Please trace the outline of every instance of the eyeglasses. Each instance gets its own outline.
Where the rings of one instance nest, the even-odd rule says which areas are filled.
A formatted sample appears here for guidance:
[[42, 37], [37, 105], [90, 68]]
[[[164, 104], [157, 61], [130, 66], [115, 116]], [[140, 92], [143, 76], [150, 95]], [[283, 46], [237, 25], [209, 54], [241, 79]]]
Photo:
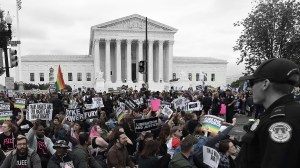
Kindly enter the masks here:
[[266, 80], [261, 78], [259, 79], [249, 80], [249, 83], [250, 87], [253, 87], [255, 83]]

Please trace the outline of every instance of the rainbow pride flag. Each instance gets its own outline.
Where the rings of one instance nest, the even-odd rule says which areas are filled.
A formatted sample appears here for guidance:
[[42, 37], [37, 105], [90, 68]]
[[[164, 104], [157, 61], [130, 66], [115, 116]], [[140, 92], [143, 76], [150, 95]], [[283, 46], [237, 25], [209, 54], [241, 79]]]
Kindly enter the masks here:
[[204, 120], [202, 126], [203, 127], [207, 127], [209, 132], [210, 132], [214, 135], [218, 134], [219, 131], [223, 121], [225, 120], [223, 119], [222, 118], [211, 115], [206, 115], [204, 116]]
[[66, 88], [63, 78], [63, 77], [60, 66], [59, 64], [58, 70], [57, 79], [55, 84], [57, 92], [58, 91], [59, 91], [65, 88]]
[[15, 99], [14, 108], [17, 108], [22, 109], [20, 108], [24, 109], [25, 108], [25, 104], [26, 100], [24, 99], [17, 98]]

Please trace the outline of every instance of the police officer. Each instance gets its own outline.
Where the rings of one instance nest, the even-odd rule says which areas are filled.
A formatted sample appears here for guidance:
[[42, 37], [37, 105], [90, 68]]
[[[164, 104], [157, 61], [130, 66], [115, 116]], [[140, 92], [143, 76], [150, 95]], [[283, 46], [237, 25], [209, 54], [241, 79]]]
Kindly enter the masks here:
[[294, 97], [291, 93], [295, 85], [298, 85], [300, 73], [297, 65], [291, 61], [281, 58], [274, 58], [263, 62], [255, 71], [253, 75], [242, 77], [241, 80], [248, 80], [253, 91], [253, 100], [255, 104], [260, 104], [264, 106], [265, 110], [260, 117], [252, 125], [249, 132], [246, 133], [242, 139], [243, 144], [240, 152], [236, 160], [237, 168], [296, 168], [300, 167], [300, 104], [294, 100]]

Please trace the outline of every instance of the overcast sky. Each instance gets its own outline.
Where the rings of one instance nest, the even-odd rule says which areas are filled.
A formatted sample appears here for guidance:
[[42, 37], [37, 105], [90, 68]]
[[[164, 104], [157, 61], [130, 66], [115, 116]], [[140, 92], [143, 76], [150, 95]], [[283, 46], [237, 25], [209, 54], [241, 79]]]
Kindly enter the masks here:
[[[233, 23], [241, 20], [246, 17], [252, 8], [251, 0], [148, 0], [149, 1], [142, 0], [22, 0], [22, 9], [19, 11], [21, 47], [21, 55], [36, 54], [88, 54], [90, 30], [91, 26], [133, 14], [138, 14], [178, 29], [178, 31], [175, 35], [174, 52], [174, 56], [209, 57], [223, 59], [229, 61], [227, 73], [227, 76], [231, 76], [241, 74], [244, 69], [242, 65], [237, 66], [236, 61], [239, 55], [239, 52], [233, 52], [233, 47], [241, 32], [242, 28], [233, 27]], [[9, 11], [14, 20], [13, 25], [13, 33], [16, 33], [16, 0], [0, 0], [0, 7], [2, 10]]]

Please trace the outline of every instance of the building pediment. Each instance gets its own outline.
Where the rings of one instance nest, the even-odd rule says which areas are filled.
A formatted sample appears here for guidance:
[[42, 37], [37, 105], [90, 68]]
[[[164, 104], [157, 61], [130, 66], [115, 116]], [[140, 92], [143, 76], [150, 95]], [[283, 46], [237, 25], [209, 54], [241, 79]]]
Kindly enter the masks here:
[[[144, 31], [146, 26], [145, 23], [146, 18], [140, 15], [136, 14], [114, 20], [97, 25], [96, 25], [91, 28], [98, 29], [117, 30], [134, 30], [138, 31], [140, 30]], [[173, 32], [177, 32], [177, 29], [174, 28], [158, 22], [150, 19], [147, 19], [147, 29], [150, 31], [154, 31]]]

